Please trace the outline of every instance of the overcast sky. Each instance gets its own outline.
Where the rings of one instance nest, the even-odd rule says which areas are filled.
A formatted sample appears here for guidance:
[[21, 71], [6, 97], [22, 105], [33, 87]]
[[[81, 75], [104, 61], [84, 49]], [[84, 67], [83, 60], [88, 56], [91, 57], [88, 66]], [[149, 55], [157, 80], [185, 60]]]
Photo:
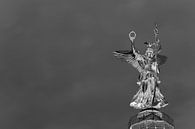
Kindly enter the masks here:
[[163, 50], [162, 54], [168, 56], [166, 64], [162, 65], [161, 70], [160, 78], [162, 82], [160, 86], [162, 92], [170, 104], [162, 110], [170, 115], [175, 121], [176, 129], [194, 129], [195, 103], [195, 88], [194, 84], [195, 64], [195, 45], [194, 41], [195, 21], [195, 0], [108, 0], [0, 0], [0, 128], [5, 129], [126, 129], [130, 116], [139, 112], [129, 107], [129, 103], [138, 89], [137, 82], [138, 72], [128, 64], [115, 59], [111, 52], [117, 50], [130, 48], [130, 43], [128, 38], [128, 34], [132, 29], [138, 34], [135, 42], [140, 51], [144, 52], [145, 47], [143, 43], [153, 41], [153, 23], [157, 22], [159, 25], [160, 38]]

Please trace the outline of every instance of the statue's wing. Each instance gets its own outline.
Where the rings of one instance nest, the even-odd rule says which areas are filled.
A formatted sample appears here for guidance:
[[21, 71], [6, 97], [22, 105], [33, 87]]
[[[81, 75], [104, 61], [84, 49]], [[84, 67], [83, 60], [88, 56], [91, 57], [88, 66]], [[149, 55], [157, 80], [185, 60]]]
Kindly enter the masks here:
[[133, 50], [120, 50], [116, 51], [113, 53], [117, 52], [115, 53], [126, 54], [131, 54], [132, 55], [133, 54]]
[[133, 53], [133, 51], [129, 50], [119, 50], [114, 52], [113, 51], [114, 56], [118, 58], [119, 59], [121, 59], [121, 61], [124, 61], [129, 63], [129, 60], [134, 60], [135, 56]]
[[135, 54], [134, 56], [133, 51], [127, 50], [121, 50], [113, 52], [114, 56], [122, 60], [123, 61], [127, 62], [131, 64], [132, 64], [132, 66], [138, 70], [140, 73], [141, 71], [142, 73], [143, 69], [139, 63], [135, 58]]
[[159, 66], [163, 64], [167, 61], [167, 56], [162, 55], [158, 54], [157, 57], [157, 61]]

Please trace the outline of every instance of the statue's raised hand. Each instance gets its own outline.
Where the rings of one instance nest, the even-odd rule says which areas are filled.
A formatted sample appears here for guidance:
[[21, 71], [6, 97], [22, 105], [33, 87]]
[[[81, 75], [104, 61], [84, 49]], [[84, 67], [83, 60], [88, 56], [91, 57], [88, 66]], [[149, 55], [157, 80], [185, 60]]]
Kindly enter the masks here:
[[129, 38], [130, 38], [132, 44], [133, 44], [136, 37], [136, 33], [133, 31], [132, 30], [129, 34]]

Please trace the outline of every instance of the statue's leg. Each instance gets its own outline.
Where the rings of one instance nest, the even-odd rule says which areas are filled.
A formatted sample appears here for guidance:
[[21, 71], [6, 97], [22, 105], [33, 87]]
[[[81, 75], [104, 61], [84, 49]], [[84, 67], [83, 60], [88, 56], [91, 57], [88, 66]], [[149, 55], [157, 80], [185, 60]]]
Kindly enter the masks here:
[[143, 94], [144, 94], [143, 97], [142, 103], [145, 108], [150, 108], [152, 106], [152, 102], [153, 96], [151, 92], [152, 88], [153, 87], [150, 79], [146, 80], [143, 84], [144, 84], [142, 88]]

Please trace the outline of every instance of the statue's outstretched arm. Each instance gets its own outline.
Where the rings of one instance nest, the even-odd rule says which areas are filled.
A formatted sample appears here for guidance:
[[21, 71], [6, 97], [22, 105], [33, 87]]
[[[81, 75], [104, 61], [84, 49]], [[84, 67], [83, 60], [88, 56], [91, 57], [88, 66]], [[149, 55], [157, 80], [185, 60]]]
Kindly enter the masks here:
[[131, 49], [135, 57], [134, 56], [135, 60], [139, 61], [143, 61], [143, 58], [138, 49], [136, 49], [134, 42], [134, 41], [136, 37], [136, 33], [133, 31], [132, 30], [129, 34], [129, 38], [131, 42]]

